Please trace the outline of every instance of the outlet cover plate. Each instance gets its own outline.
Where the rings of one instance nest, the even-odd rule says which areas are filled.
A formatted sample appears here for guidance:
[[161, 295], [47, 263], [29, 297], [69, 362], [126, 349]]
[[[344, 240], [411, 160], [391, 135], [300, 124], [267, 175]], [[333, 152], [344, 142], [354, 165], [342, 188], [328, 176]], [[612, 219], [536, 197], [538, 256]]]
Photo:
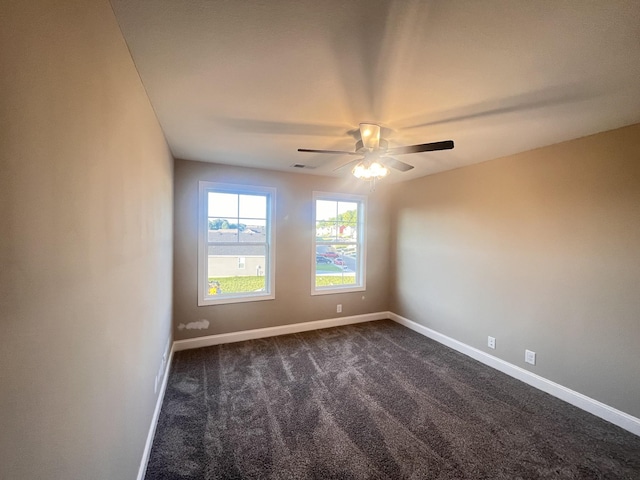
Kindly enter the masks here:
[[535, 365], [536, 363], [536, 353], [532, 351], [528, 350], [525, 350], [525, 362], [531, 364], [531, 365]]
[[488, 347], [494, 349], [496, 348], [496, 341], [495, 337], [489, 336], [488, 337]]

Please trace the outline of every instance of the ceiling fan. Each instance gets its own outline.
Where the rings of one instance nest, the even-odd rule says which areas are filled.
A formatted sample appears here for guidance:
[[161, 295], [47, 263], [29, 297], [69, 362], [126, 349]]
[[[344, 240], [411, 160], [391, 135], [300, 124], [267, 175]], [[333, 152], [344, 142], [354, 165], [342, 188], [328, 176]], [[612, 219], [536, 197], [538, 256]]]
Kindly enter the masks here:
[[388, 156], [432, 151], [445, 150], [454, 148], [454, 142], [450, 140], [392, 148], [388, 148], [388, 142], [380, 136], [381, 126], [376, 124], [360, 123], [359, 128], [361, 140], [356, 141], [355, 152], [334, 150], [297, 149], [301, 152], [363, 156], [337, 168], [336, 171], [356, 163], [352, 171], [355, 177], [370, 180], [375, 180], [385, 177], [389, 172], [388, 167], [404, 172], [413, 169], [413, 166]]

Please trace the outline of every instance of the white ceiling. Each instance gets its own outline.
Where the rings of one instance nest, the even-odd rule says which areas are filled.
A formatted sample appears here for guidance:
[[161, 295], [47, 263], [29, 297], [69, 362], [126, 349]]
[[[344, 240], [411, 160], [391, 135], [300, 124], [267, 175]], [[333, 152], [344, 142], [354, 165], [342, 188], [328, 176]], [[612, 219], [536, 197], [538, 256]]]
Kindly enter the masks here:
[[[361, 121], [384, 125], [391, 147], [450, 139], [455, 141], [455, 150], [405, 155], [398, 158], [417, 167], [413, 171], [392, 174], [389, 181], [405, 180], [640, 122], [640, 0], [476, 0], [408, 1], [354, 0], [111, 0], [119, 23], [173, 153], [176, 158], [279, 170], [328, 175], [352, 157], [301, 153], [296, 148], [355, 150], [353, 131]], [[317, 169], [301, 170], [290, 167], [297, 162]]]

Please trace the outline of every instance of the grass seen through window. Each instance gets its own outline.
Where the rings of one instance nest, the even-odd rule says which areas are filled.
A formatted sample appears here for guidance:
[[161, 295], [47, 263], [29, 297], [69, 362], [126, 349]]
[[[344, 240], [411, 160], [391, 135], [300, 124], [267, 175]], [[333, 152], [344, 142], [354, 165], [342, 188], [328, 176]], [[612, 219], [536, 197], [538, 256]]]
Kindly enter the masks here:
[[[259, 291], [264, 288], [264, 276], [240, 276], [236, 277], [209, 277], [209, 294], [214, 295], [227, 292], [242, 293], [247, 293]], [[355, 282], [355, 274], [337, 276], [320, 276], [316, 277], [316, 286], [328, 286], [348, 284]], [[216, 293], [216, 283], [217, 281], [218, 293]], [[335, 267], [338, 272], [341, 268]]]
[[[227, 293], [246, 293], [259, 291], [265, 288], [265, 276], [235, 276], [233, 277], [209, 277], [209, 295], [215, 295]], [[216, 292], [216, 286], [218, 290]]]

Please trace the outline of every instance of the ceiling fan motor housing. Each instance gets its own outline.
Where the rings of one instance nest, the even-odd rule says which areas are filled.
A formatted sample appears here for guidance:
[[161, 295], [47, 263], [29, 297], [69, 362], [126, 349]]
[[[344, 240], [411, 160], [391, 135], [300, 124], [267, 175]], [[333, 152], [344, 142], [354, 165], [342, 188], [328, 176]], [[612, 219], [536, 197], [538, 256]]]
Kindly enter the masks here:
[[[365, 147], [363, 141], [359, 139], [356, 143], [356, 146], [355, 151], [358, 153], [363, 153], [363, 154], [371, 150], [368, 149], [370, 148]], [[379, 142], [379, 146], [377, 150], [378, 151], [382, 152], [386, 152], [386, 151], [388, 147], [388, 142], [380, 137]]]

